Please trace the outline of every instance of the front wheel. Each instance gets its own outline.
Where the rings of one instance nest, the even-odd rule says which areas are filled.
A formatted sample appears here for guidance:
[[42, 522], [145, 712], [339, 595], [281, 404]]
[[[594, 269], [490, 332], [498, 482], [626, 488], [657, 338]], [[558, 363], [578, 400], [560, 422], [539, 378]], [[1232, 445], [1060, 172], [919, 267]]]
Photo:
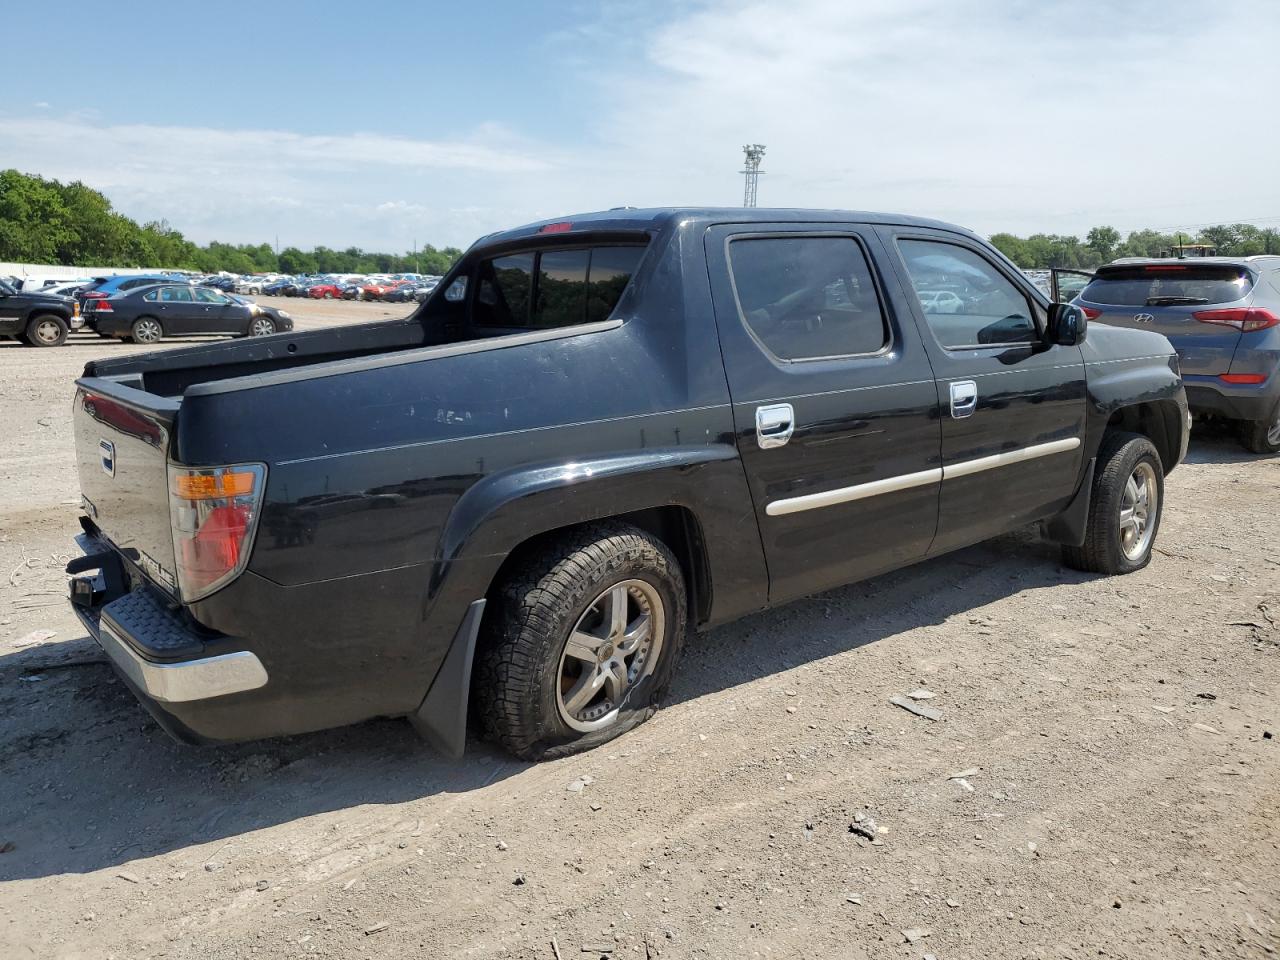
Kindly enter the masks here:
[[66, 341], [69, 334], [69, 328], [66, 322], [61, 317], [49, 314], [35, 317], [31, 320], [26, 329], [24, 339], [29, 345], [37, 347], [54, 347], [63, 345]]
[[671, 678], [685, 638], [688, 615], [683, 571], [666, 545], [632, 526], [602, 524], [590, 526], [528, 558], [500, 587], [487, 617], [473, 677], [475, 716], [486, 737], [522, 759], [539, 760], [576, 753], [606, 743], [654, 714]]
[[1156, 449], [1147, 437], [1131, 433], [1112, 433], [1105, 438], [1097, 459], [1084, 545], [1063, 547], [1063, 562], [1076, 569], [1110, 575], [1130, 573], [1146, 566], [1150, 561], [1162, 514], [1164, 486], [1163, 466]]
[[1243, 442], [1247, 449], [1257, 454], [1273, 454], [1280, 453], [1280, 401], [1278, 401], [1269, 418], [1244, 423]]
[[150, 317], [143, 317], [135, 321], [131, 328], [131, 338], [135, 343], [144, 344], [151, 344], [160, 341], [163, 336], [163, 329], [159, 321]]
[[276, 331], [276, 325], [272, 319], [265, 317], [257, 317], [252, 320], [248, 330], [248, 336], [255, 337], [273, 335]]

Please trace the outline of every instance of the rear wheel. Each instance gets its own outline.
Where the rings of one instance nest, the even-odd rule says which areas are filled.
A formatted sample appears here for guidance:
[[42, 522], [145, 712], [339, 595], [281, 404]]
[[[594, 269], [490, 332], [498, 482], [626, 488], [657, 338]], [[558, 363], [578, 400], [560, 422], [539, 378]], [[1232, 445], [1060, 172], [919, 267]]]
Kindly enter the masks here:
[[1251, 452], [1262, 454], [1275, 454], [1280, 452], [1280, 401], [1278, 401], [1269, 418], [1244, 423], [1243, 443]]
[[24, 334], [25, 342], [32, 346], [41, 347], [50, 347], [59, 346], [65, 343], [69, 333], [69, 328], [65, 320], [55, 315], [47, 314], [34, 317], [29, 323]]
[[154, 318], [148, 317], [142, 317], [135, 321], [131, 328], [131, 338], [135, 343], [144, 344], [155, 343], [161, 340], [164, 334], [160, 322]]
[[1134, 433], [1113, 433], [1106, 437], [1099, 452], [1095, 473], [1084, 545], [1063, 547], [1063, 562], [1076, 569], [1110, 575], [1129, 573], [1145, 567], [1150, 560], [1162, 513], [1164, 484], [1163, 467], [1156, 449], [1148, 438]]
[[635, 528], [622, 525], [594, 525], [554, 544], [526, 560], [500, 588], [485, 619], [484, 641], [477, 658], [473, 681], [475, 715], [487, 738], [523, 759], [536, 760], [571, 754], [603, 744], [651, 717], [668, 686], [685, 637], [688, 616], [684, 579], [679, 563], [664, 544]]

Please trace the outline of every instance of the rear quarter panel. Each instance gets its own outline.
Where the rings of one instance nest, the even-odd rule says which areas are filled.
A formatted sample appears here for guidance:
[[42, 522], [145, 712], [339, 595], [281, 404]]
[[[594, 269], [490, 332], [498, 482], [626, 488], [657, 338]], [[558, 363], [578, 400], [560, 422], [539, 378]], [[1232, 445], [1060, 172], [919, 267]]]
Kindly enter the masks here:
[[[307, 650], [313, 682], [342, 688], [342, 697], [361, 696], [341, 683], [342, 662], [358, 654], [388, 713], [416, 709], [468, 604], [482, 595], [511, 548], [533, 535], [577, 522], [655, 506], [687, 505], [707, 526], [718, 609], [762, 604], [765, 578], [759, 538], [734, 440], [731, 412], [700, 248], [688, 253], [679, 232], [650, 253], [614, 316], [622, 322], [608, 328], [543, 342], [414, 361], [412, 349], [371, 370], [335, 365], [332, 374], [242, 389], [187, 392], [178, 426], [178, 446], [184, 464], [266, 461], [268, 476], [262, 519], [246, 576], [191, 609], [204, 625], [233, 634], [261, 633], [263, 642], [276, 643], [270, 625], [287, 626]], [[264, 592], [272, 593], [271, 610], [262, 614]]]

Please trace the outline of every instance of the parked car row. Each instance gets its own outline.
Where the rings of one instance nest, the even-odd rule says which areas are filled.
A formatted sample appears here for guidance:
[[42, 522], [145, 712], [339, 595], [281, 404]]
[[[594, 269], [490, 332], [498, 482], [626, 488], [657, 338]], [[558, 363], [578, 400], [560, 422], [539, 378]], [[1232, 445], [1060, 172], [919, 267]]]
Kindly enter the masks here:
[[320, 299], [369, 300], [391, 302], [422, 302], [438, 285], [440, 278], [435, 276], [402, 275], [395, 277], [345, 277], [327, 276], [278, 278], [261, 286], [258, 292], [266, 295]]

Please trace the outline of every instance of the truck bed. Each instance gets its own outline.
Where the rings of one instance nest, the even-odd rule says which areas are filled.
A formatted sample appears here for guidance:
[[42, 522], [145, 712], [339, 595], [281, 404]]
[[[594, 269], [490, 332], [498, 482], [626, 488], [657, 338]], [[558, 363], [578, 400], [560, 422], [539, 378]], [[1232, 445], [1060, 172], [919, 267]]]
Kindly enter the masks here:
[[181, 349], [93, 361], [87, 364], [83, 375], [116, 382], [153, 396], [178, 399], [193, 385], [395, 352], [434, 345], [423, 324], [415, 319], [395, 320], [216, 343]]

